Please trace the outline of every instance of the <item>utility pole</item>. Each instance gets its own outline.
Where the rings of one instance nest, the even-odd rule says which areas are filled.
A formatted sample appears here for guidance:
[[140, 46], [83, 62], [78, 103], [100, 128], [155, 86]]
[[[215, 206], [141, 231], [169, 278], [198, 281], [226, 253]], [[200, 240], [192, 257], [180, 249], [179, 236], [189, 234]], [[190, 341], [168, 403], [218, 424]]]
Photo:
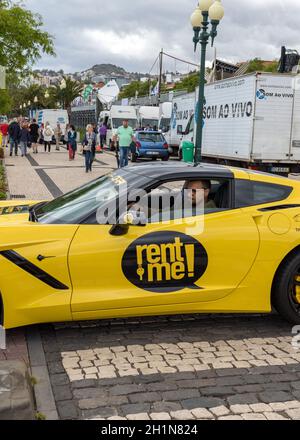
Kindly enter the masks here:
[[160, 104], [161, 98], [162, 81], [163, 67], [163, 57], [164, 53], [162, 48], [160, 53], [159, 60], [159, 67], [160, 71], [159, 72], [159, 82], [158, 99], [158, 104]]

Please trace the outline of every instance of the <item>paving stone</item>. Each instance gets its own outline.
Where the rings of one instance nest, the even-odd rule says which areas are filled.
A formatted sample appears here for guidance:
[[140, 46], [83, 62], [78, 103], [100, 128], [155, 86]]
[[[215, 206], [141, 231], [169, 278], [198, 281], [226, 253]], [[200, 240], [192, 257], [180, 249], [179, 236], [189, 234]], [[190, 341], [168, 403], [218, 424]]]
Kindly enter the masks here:
[[162, 398], [163, 400], [174, 401], [180, 401], [186, 399], [197, 397], [200, 397], [200, 394], [198, 390], [194, 389], [190, 389], [184, 390], [185, 389], [180, 389], [180, 390], [164, 392], [162, 394]]
[[236, 404], [238, 405], [231, 405], [230, 408], [231, 412], [235, 414], [240, 414], [247, 413], [251, 411], [250, 406], [248, 405]]
[[208, 409], [212, 407], [221, 406], [224, 404], [224, 400], [216, 398], [211, 397], [204, 398], [206, 397], [202, 397], [200, 398], [183, 400], [181, 403], [182, 403], [183, 408], [189, 409], [200, 408], [208, 408]]
[[271, 406], [263, 403], [258, 403], [256, 404], [251, 404], [250, 407], [252, 411], [256, 413], [273, 412], [273, 410]]
[[286, 411], [286, 413], [289, 417], [290, 418], [293, 420], [300, 420], [300, 408], [296, 409], [290, 409]]
[[153, 402], [160, 401], [161, 399], [161, 397], [159, 393], [155, 392], [145, 392], [147, 393], [131, 394], [129, 395], [129, 399], [131, 403], [136, 403]]
[[244, 420], [267, 420], [267, 418], [263, 415], [265, 414], [253, 413], [246, 413], [241, 415]]
[[215, 408], [210, 408], [210, 410], [215, 416], [219, 417], [228, 415], [230, 412], [228, 408], [223, 405], [222, 406], [214, 407]]
[[292, 400], [290, 394], [287, 393], [282, 391], [271, 391], [273, 392], [265, 391], [267, 392], [260, 393], [259, 396], [261, 400], [265, 403], [278, 402], [284, 402]]
[[267, 420], [287, 420], [289, 419], [277, 413], [273, 412], [267, 412], [263, 414], [265, 415], [263, 416], [265, 416]]
[[198, 409], [191, 410], [192, 415], [197, 419], [214, 419], [214, 418], [213, 414], [206, 409], [204, 408], [196, 408]]
[[57, 402], [56, 404], [60, 419], [65, 420], [71, 420], [69, 419], [77, 420], [78, 418], [78, 412], [77, 407], [75, 402], [71, 400], [67, 401]]
[[59, 386], [55, 385], [51, 387], [56, 401], [60, 401], [71, 400], [73, 396], [69, 385], [63, 385]]
[[230, 406], [231, 405], [239, 405], [248, 404], [248, 405], [252, 404], [259, 403], [259, 401], [257, 395], [253, 393], [247, 393], [243, 394], [238, 394], [228, 397], [227, 400]]
[[122, 411], [126, 417], [131, 414], [147, 413], [147, 415], [150, 411], [150, 404], [148, 403], [140, 403], [138, 404], [130, 404], [121, 406]]
[[134, 421], [137, 420], [137, 421], [140, 420], [144, 421], [146, 420], [150, 420], [150, 418], [148, 414], [146, 413], [141, 413], [139, 414], [132, 414], [127, 416], [127, 419], [130, 420]]
[[171, 412], [171, 418], [177, 420], [194, 420], [195, 418], [192, 413], [191, 411], [183, 410], [179, 411]]
[[228, 416], [221, 417], [217, 420], [242, 420], [244, 419], [240, 416], [236, 415], [232, 415]]
[[150, 419], [153, 420], [171, 420], [171, 418], [170, 414], [165, 412], [160, 412], [162, 413], [151, 413], [150, 415]]
[[165, 412], [169, 413], [172, 411], [177, 411], [182, 409], [182, 406], [180, 402], [174, 402], [162, 401], [160, 402], [156, 402], [152, 403], [151, 407], [151, 411], [152, 410], [156, 412]]

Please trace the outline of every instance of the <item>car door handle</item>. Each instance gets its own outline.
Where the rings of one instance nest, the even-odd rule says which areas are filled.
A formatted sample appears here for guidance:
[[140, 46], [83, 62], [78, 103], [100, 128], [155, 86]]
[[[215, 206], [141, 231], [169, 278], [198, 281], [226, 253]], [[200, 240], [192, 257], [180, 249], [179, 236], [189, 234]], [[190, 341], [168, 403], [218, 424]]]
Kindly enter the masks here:
[[37, 260], [41, 262], [46, 259], [55, 258], [55, 256], [48, 256], [38, 255], [37, 258]]

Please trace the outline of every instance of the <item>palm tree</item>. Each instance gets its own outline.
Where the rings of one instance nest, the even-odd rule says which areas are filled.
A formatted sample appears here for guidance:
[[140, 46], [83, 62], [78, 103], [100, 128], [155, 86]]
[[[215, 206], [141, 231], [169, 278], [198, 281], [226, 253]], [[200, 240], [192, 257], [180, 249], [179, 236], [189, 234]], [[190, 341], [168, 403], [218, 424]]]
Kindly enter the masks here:
[[51, 95], [53, 94], [55, 100], [61, 103], [64, 109], [68, 110], [69, 118], [71, 115], [71, 105], [74, 100], [79, 97], [84, 87], [82, 84], [69, 78], [65, 76], [63, 78], [64, 87], [62, 87], [62, 84], [55, 86], [52, 91]]

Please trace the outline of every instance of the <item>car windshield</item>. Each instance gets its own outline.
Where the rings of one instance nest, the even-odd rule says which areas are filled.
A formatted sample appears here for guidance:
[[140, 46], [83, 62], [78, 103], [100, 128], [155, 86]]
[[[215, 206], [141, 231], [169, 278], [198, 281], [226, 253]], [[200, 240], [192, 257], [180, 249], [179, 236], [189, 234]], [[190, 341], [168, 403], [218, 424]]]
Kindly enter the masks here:
[[160, 142], [164, 142], [164, 139], [161, 133], [141, 132], [138, 135], [138, 139], [143, 142], [155, 142], [153, 143]]
[[[113, 120], [112, 118], [113, 128], [116, 129], [123, 125], [123, 120], [125, 119], [118, 118], [114, 118]], [[137, 120], [135, 119], [128, 119], [128, 125], [134, 129], [137, 127]]]
[[59, 197], [52, 201], [45, 204], [38, 205], [34, 211], [35, 218], [39, 223], [54, 224], [78, 224], [84, 219], [103, 205], [111, 201], [119, 195], [120, 186], [128, 184], [129, 173], [119, 170], [108, 175], [102, 177], [64, 195]]

